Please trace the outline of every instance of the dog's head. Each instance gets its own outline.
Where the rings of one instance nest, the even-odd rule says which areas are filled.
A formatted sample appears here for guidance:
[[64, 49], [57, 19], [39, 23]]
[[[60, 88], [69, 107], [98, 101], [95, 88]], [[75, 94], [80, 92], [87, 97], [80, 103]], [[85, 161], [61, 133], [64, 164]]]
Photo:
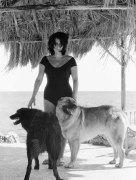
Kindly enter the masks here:
[[12, 120], [16, 120], [14, 123], [14, 125], [17, 125], [21, 123], [22, 126], [27, 132], [29, 128], [34, 117], [38, 111], [37, 109], [22, 108], [20, 109], [18, 109], [15, 114], [11, 115], [10, 118]]
[[73, 98], [69, 97], [63, 97], [59, 99], [56, 107], [56, 115], [58, 119], [63, 135], [63, 136], [67, 138], [67, 134], [66, 136], [65, 131], [69, 131], [67, 130], [71, 128], [69, 127], [72, 127], [74, 123], [78, 122], [78, 120], [80, 113], [80, 109], [77, 104], [75, 100]]
[[56, 115], [59, 121], [59, 123], [66, 123], [64, 122], [68, 121], [69, 118], [72, 117], [74, 113], [77, 108], [77, 106], [76, 102], [73, 98], [69, 97], [63, 97], [59, 99], [56, 107]]
[[69, 97], [63, 97], [59, 99], [57, 105], [56, 110], [59, 109], [61, 109], [64, 113], [68, 115], [72, 115], [73, 111], [77, 108], [77, 104], [75, 100], [73, 98]]

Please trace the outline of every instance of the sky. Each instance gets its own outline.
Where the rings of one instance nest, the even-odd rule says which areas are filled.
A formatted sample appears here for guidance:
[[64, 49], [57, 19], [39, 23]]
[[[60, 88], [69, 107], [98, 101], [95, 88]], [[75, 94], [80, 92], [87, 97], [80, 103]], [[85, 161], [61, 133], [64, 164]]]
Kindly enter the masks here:
[[[78, 67], [79, 87], [79, 91], [120, 91], [121, 89], [121, 67], [112, 57], [108, 56], [104, 57], [106, 58], [101, 58], [101, 52], [98, 48], [94, 48], [85, 56], [81, 59], [77, 61]], [[3, 46], [0, 46], [0, 91], [32, 91], [33, 89], [34, 83], [38, 73], [38, 67], [34, 69], [32, 69], [30, 64], [27, 65], [29, 66], [23, 67], [18, 67], [8, 72], [5, 69], [6, 65], [8, 62], [9, 57], [9, 53], [6, 52]], [[126, 75], [126, 90], [129, 91], [136, 91], [136, 64], [131, 61], [130, 61], [127, 68]], [[46, 84], [46, 75], [39, 90], [39, 91], [43, 91]], [[134, 59], [135, 61], [135, 56]]]

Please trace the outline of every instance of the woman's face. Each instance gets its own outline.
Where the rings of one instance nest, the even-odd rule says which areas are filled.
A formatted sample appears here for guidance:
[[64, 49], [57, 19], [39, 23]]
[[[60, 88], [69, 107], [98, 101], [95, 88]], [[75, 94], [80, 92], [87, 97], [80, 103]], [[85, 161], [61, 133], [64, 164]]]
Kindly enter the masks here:
[[61, 52], [63, 48], [63, 45], [62, 47], [61, 43], [59, 39], [55, 39], [55, 43], [56, 42], [54, 46], [54, 51], [56, 51]]

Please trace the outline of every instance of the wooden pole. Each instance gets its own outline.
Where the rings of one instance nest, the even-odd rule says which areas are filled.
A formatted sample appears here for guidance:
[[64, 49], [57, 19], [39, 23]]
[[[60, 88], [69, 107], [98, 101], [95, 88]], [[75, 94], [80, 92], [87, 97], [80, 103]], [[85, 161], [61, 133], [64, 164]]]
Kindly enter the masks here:
[[41, 4], [39, 5], [30, 5], [18, 6], [4, 7], [0, 7], [0, 12], [14, 12], [32, 10], [39, 10], [44, 11], [55, 10], [59, 11], [60, 10], [65, 10], [69, 11], [74, 10], [82, 11], [91, 10], [133, 10], [133, 6], [131, 5], [132, 6], [125, 5], [127, 6], [123, 5], [118, 6], [120, 5], [112, 6], [114, 5], [109, 6], [99, 5], [88, 5], [90, 4], [86, 5], [62, 5], [58, 4], [54, 5], [49, 5]]
[[[124, 112], [126, 109], [126, 68], [125, 55], [123, 51], [121, 51], [121, 108]], [[121, 38], [121, 47], [124, 48], [124, 43], [125, 43], [123, 38], [122, 40]]]

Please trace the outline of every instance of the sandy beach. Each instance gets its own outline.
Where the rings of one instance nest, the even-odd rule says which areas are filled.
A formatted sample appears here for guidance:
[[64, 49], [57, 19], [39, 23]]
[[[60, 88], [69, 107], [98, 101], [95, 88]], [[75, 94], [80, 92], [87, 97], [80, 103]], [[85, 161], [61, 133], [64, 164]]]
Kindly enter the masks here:
[[[111, 147], [98, 146], [94, 146], [89, 144], [81, 144], [80, 151], [79, 150], [77, 161], [75, 167], [72, 169], [66, 169], [63, 167], [58, 167], [58, 170], [61, 177], [62, 178], [66, 180], [89, 180], [87, 179], [97, 180], [101, 179], [102, 180], [115, 180], [113, 179], [120, 180], [120, 179], [127, 180], [133, 180], [135, 179], [136, 165], [136, 151], [131, 151], [129, 155], [126, 158], [124, 164], [124, 168], [120, 169], [116, 169], [113, 165], [108, 164], [108, 163], [112, 158], [113, 154], [112, 149]], [[26, 148], [25, 144], [0, 144], [0, 180], [23, 180], [25, 174], [27, 162], [26, 153]], [[42, 161], [47, 157], [47, 153], [46, 152], [42, 154], [41, 154], [39, 158], [41, 163], [39, 171], [35, 170], [32, 170], [30, 180], [55, 180], [52, 170], [49, 170], [46, 165], [42, 165]], [[69, 146], [67, 145], [65, 150], [64, 159], [66, 163], [69, 161], [70, 153]]]

